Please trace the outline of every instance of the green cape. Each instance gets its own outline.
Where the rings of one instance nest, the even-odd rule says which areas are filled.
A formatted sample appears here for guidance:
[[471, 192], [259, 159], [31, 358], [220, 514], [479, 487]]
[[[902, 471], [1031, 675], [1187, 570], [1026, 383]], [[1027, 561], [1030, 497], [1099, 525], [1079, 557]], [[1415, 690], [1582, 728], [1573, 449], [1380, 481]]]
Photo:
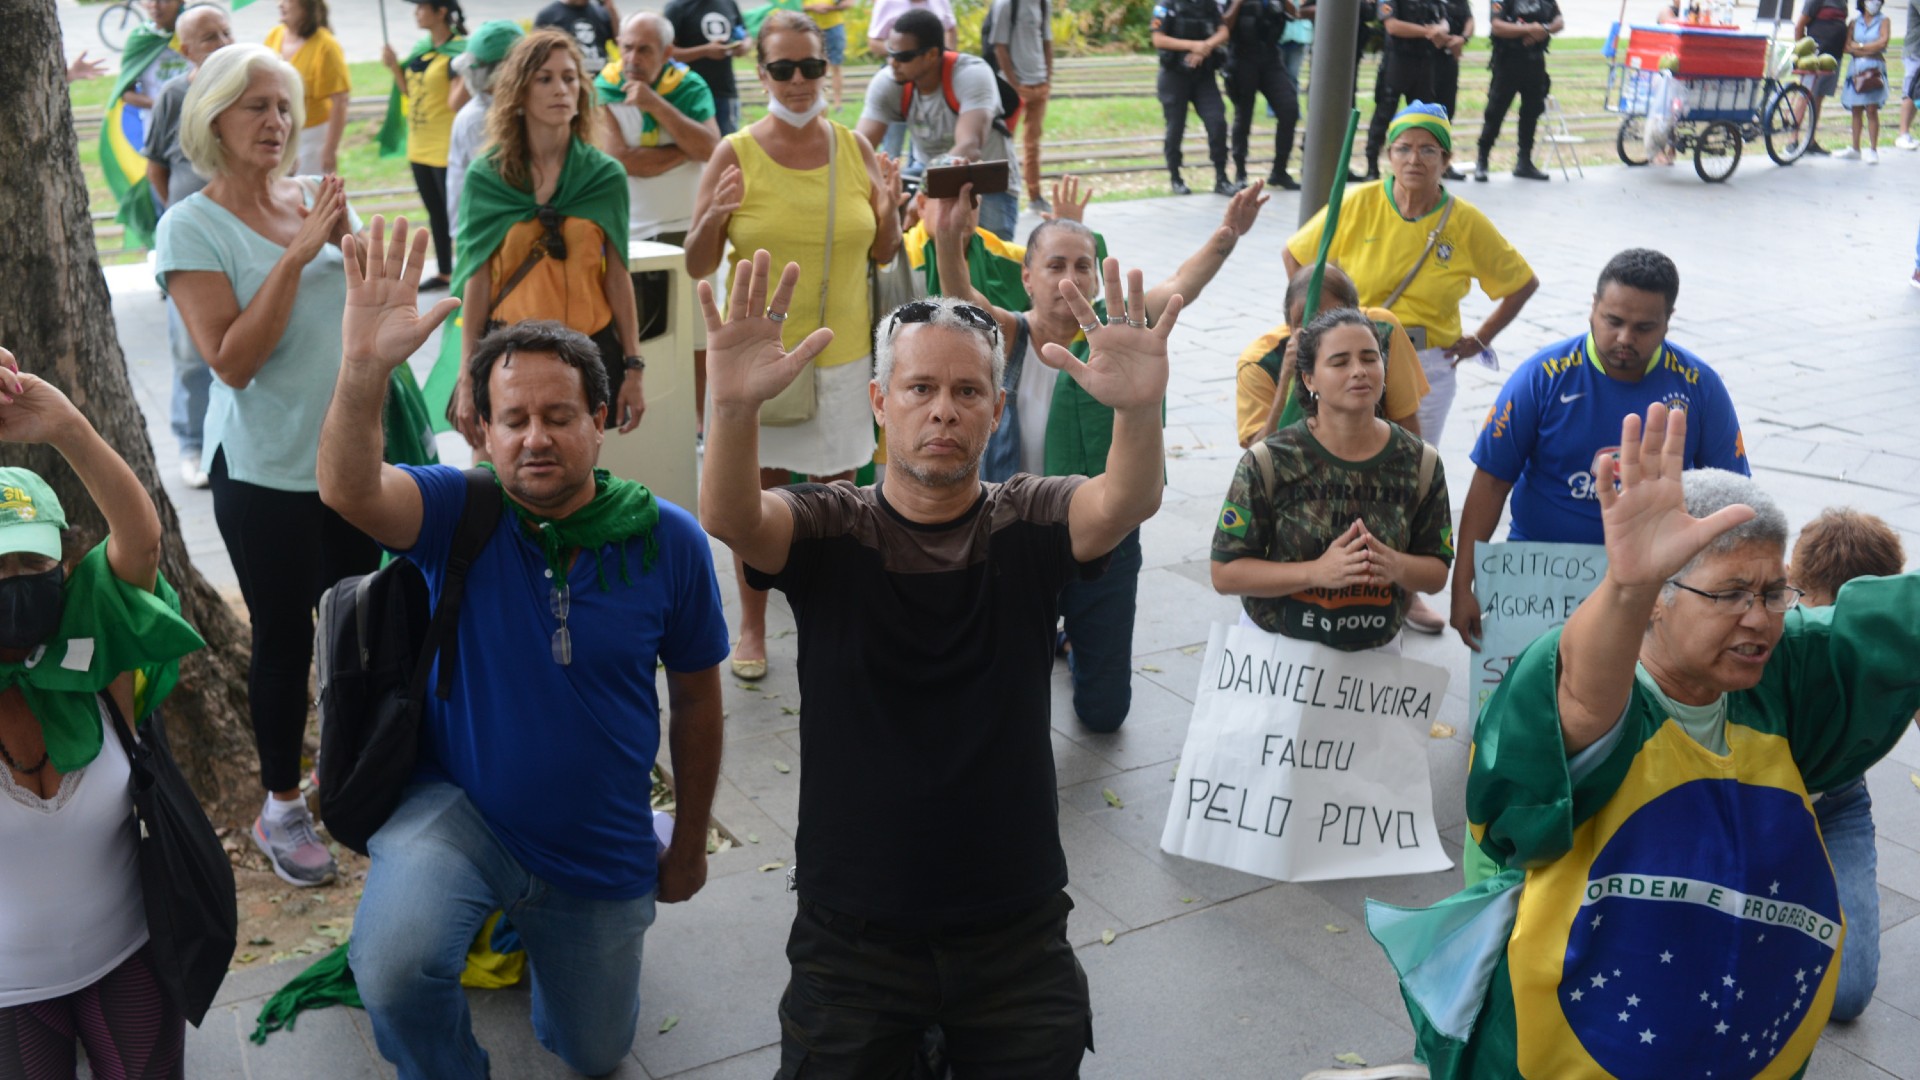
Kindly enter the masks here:
[[179, 614], [179, 597], [162, 575], [152, 593], [114, 577], [106, 556], [105, 540], [85, 555], [63, 583], [64, 604], [60, 623], [53, 637], [27, 662], [0, 662], [0, 692], [18, 686], [41, 727], [51, 764], [62, 774], [87, 766], [100, 752], [103, 733], [95, 697], [124, 672], [136, 672], [135, 716], [146, 717], [178, 683], [178, 658], [205, 646], [202, 638]]
[[[98, 154], [104, 177], [119, 206], [116, 221], [124, 227], [127, 247], [151, 248], [158, 215], [144, 171], [131, 172], [131, 158], [118, 154], [113, 137], [120, 130], [120, 113], [126, 106], [122, 97], [141, 77], [162, 51], [170, 47], [177, 39], [148, 22], [137, 27], [130, 33], [122, 55], [122, 66], [110, 93], [99, 137]], [[131, 150], [137, 156], [144, 149], [135, 145]]]
[[[408, 124], [399, 82], [395, 82], [390, 92], [387, 110], [377, 137], [380, 156], [384, 158], [398, 156], [406, 152], [408, 143]], [[401, 62], [403, 70], [430, 52], [438, 51], [450, 57], [466, 52], [467, 42], [466, 37], [454, 37], [436, 48], [430, 36], [421, 38]]]
[[[457, 237], [451, 295], [463, 298], [465, 285], [479, 266], [492, 257], [513, 225], [532, 219], [541, 207], [530, 192], [510, 186], [500, 175], [490, 152], [475, 159], [468, 172], [457, 212]], [[629, 229], [630, 193], [624, 168], [614, 158], [576, 138], [572, 143], [550, 206], [565, 216], [585, 218], [602, 228], [610, 248], [625, 265]], [[458, 378], [462, 349], [463, 312], [458, 312], [443, 326], [441, 353], [423, 391], [437, 432], [451, 430], [445, 419], [445, 409]]]

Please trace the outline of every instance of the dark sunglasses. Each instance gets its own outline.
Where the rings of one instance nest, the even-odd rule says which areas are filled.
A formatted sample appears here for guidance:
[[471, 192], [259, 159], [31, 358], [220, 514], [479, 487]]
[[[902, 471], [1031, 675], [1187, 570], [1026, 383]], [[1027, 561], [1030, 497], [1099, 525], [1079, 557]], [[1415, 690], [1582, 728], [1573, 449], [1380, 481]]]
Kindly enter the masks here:
[[[900, 324], [924, 323], [932, 320], [944, 305], [928, 300], [918, 300], [900, 306], [892, 313], [887, 332], [890, 339]], [[1000, 343], [1000, 328], [990, 313], [973, 304], [961, 303], [948, 306], [949, 310], [964, 322], [988, 334], [990, 341], [997, 349]]]
[[935, 46], [923, 46], [914, 49], [895, 51], [889, 51], [887, 55], [889, 60], [896, 63], [907, 63], [933, 50]]
[[827, 70], [827, 61], [820, 58], [810, 58], [802, 60], [776, 60], [763, 65], [766, 72], [775, 82], [788, 82], [797, 70], [804, 79], [815, 80], [822, 78]]
[[539, 241], [545, 249], [548, 255], [556, 260], [565, 261], [569, 255], [565, 239], [561, 229], [561, 215], [552, 207], [542, 207], [537, 212], [537, 218], [543, 229], [543, 233]]

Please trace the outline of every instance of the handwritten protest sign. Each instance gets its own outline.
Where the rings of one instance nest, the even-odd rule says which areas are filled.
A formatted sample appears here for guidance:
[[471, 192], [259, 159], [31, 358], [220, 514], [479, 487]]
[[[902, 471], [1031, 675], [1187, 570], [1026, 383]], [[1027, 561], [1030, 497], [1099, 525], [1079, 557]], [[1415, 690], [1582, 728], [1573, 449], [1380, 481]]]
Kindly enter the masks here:
[[1161, 846], [1168, 852], [1281, 880], [1304, 881], [1428, 872], [1453, 865], [1441, 848], [1433, 812], [1426, 744], [1449, 678], [1442, 668], [1375, 652], [1348, 653], [1242, 626], [1213, 626]]
[[1481, 648], [1473, 653], [1470, 677], [1472, 718], [1477, 721], [1480, 711], [1518, 655], [1545, 631], [1563, 624], [1604, 577], [1607, 561], [1604, 547], [1598, 545], [1515, 541], [1475, 545], [1474, 593], [1481, 610]]

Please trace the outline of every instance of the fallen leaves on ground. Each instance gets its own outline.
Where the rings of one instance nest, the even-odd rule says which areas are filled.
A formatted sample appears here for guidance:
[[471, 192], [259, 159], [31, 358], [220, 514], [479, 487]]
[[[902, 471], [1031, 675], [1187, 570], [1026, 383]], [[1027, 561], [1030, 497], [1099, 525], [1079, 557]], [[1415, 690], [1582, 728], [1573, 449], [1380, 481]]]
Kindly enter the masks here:
[[659, 1034], [665, 1034], [672, 1030], [679, 1023], [679, 1018], [674, 1015], [668, 1015], [661, 1024], [658, 1030]]
[[1120, 797], [1110, 788], [1102, 788], [1102, 795], [1105, 801], [1113, 808], [1123, 808], [1124, 804]]
[[1335, 1060], [1344, 1064], [1355, 1067], [1365, 1067], [1368, 1063], [1361, 1055], [1349, 1051], [1334, 1055]]
[[1343, 934], [1348, 932], [1347, 929], [1336, 924], [1329, 923], [1324, 925], [1325, 931], [1332, 934]]
[[1103, 929], [1100, 936], [1103, 945], [1111, 945], [1116, 939], [1116, 933], [1111, 929]]
[[770, 872], [783, 868], [785, 864], [784, 860], [774, 860], [759, 866], [758, 870], [763, 873]]
[[1435, 720], [1430, 727], [1430, 737], [1436, 739], [1451, 739], [1456, 733], [1456, 728], [1452, 725]]
[[782, 774], [787, 774], [791, 772], [791, 767], [783, 761], [773, 760], [771, 763], [773, 768], [778, 772]]
[[1140, 669], [1142, 672], [1155, 673], [1163, 673], [1163, 669], [1155, 665], [1149, 664], [1143, 664]]

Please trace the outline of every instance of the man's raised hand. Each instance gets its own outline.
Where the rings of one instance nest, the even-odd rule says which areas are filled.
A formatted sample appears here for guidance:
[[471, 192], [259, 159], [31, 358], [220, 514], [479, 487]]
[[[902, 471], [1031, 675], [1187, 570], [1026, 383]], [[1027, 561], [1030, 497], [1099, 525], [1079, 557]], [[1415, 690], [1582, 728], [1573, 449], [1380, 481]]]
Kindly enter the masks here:
[[349, 364], [377, 364], [390, 373], [422, 346], [432, 331], [460, 306], [459, 298], [443, 298], [423, 316], [417, 308], [418, 290], [430, 238], [427, 230], [409, 230], [406, 218], [397, 218], [390, 242], [386, 239], [384, 217], [374, 216], [367, 242], [350, 234], [342, 239], [347, 289], [343, 329], [344, 361]]
[[1127, 273], [1127, 291], [1122, 294], [1119, 261], [1111, 257], [1104, 262], [1105, 293], [1110, 303], [1125, 298], [1117, 317], [1110, 307], [1111, 322], [1101, 325], [1093, 307], [1070, 278], [1060, 281], [1060, 291], [1087, 336], [1090, 349], [1089, 360], [1083, 364], [1065, 347], [1050, 342], [1041, 350], [1041, 358], [1049, 367], [1064, 370], [1098, 401], [1114, 410], [1160, 404], [1165, 398], [1169, 370], [1167, 341], [1183, 303], [1178, 293], [1168, 299], [1156, 325], [1148, 327], [1142, 272], [1137, 269]]
[[799, 271], [797, 263], [787, 263], [769, 301], [768, 284], [771, 277], [771, 255], [763, 248], [736, 266], [724, 322], [715, 301], [711, 284], [703, 280], [698, 285], [698, 295], [707, 330], [708, 387], [714, 407], [743, 406], [755, 408], [778, 395], [832, 341], [833, 331], [823, 327], [815, 330], [789, 352], [782, 346], [781, 324], [791, 308]]

